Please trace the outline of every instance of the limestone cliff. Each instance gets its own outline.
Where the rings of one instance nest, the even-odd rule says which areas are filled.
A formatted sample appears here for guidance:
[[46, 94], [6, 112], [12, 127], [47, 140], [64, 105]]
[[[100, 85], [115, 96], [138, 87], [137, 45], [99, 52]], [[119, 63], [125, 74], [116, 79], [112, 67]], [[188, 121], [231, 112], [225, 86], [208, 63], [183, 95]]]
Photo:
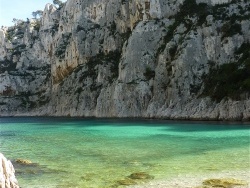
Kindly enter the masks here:
[[177, 119], [242, 120], [250, 119], [250, 11], [250, 2], [245, 0], [111, 0], [68, 0], [64, 6], [58, 9], [51, 4], [47, 4], [41, 20], [32, 20], [20, 23], [13, 27], [3, 28], [0, 32], [0, 116], [19, 116], [23, 115], [42, 116], [65, 116], [128, 117], [164, 118]]

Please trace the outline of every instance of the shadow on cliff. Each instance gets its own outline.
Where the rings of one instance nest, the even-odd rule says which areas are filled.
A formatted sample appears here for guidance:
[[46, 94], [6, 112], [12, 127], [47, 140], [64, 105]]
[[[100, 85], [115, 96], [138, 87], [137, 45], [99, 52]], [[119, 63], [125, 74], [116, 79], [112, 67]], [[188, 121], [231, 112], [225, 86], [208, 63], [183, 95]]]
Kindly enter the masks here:
[[[210, 121], [180, 121], [170, 120], [140, 119], [114, 118], [80, 118], [58, 117], [17, 117], [5, 118], [0, 117], [0, 123], [7, 124], [22, 124], [22, 123], [40, 126], [46, 126], [47, 129], [51, 126], [58, 126], [59, 129], [61, 125], [62, 126], [87, 127], [105, 126], [124, 127], [124, 126], [133, 128], [133, 126], [150, 127], [158, 127], [164, 130], [174, 132], [203, 132], [218, 131], [222, 131], [231, 130], [229, 131], [238, 130], [250, 130], [250, 122], [232, 122]], [[13, 136], [14, 132], [9, 135], [9, 133], [3, 133], [2, 137], [3, 136]]]

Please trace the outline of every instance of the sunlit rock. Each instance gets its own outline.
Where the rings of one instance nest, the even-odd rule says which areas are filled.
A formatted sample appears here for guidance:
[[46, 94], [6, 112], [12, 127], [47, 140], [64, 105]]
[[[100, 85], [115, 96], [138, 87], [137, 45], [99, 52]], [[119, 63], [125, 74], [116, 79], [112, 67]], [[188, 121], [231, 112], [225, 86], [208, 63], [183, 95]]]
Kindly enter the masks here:
[[19, 188], [17, 179], [16, 179], [15, 175], [15, 171], [13, 166], [11, 162], [4, 157], [3, 154], [0, 153], [0, 188]]
[[250, 1], [214, 0], [119, 0], [68, 0], [60, 9], [51, 4], [46, 5], [41, 19], [32, 19], [28, 22], [24, 22], [8, 28], [3, 27], [0, 32], [0, 116], [60, 116], [109, 117], [132, 117], [207, 120], [250, 120], [249, 80], [247, 67], [250, 38], [249, 30]]

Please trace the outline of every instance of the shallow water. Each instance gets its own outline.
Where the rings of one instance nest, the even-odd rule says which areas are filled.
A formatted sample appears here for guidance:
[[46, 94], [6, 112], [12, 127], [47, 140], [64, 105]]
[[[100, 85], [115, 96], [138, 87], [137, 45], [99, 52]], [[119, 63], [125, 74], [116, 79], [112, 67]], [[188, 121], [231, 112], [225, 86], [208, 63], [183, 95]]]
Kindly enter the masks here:
[[87, 119], [53, 118], [0, 118], [0, 151], [8, 158], [13, 160], [19, 158], [28, 159], [36, 164], [25, 166], [14, 163], [17, 177], [22, 188], [43, 188], [66, 187], [93, 188], [118, 187], [117, 181], [124, 179], [132, 173], [137, 172], [145, 172], [151, 175], [156, 179], [162, 179], [185, 174], [202, 174], [208, 172], [214, 172], [250, 169], [250, 124], [213, 122], [188, 122], [153, 120], [133, 120], [111, 119]]

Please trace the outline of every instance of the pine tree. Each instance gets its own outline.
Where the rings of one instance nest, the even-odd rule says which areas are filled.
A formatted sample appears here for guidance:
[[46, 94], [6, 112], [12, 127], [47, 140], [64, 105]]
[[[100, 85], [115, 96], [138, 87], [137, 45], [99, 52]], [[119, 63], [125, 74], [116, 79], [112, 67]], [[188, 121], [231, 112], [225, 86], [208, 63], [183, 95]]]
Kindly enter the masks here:
[[60, 6], [59, 7], [60, 9], [63, 5], [63, 2], [60, 0], [53, 0], [53, 4], [56, 5]]

